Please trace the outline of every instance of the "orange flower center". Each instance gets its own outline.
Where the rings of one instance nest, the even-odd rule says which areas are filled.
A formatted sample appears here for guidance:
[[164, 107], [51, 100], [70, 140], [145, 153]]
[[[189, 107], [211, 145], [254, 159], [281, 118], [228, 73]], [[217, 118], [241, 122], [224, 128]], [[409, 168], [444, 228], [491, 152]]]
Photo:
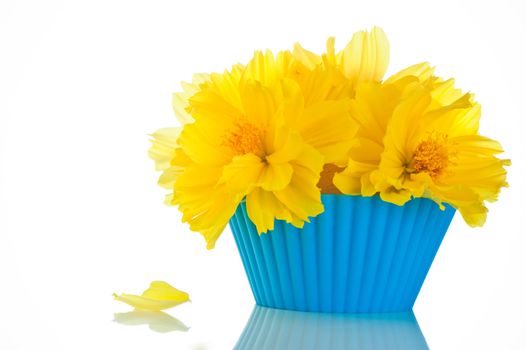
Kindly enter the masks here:
[[435, 179], [443, 174], [451, 162], [451, 153], [448, 149], [447, 144], [447, 135], [439, 134], [434, 135], [430, 135], [427, 140], [425, 140], [419, 143], [414, 154], [412, 167], [416, 173], [425, 172], [429, 174], [431, 178]]
[[236, 121], [234, 124], [232, 129], [227, 132], [224, 136], [223, 144], [231, 149], [235, 155], [242, 155], [252, 153], [261, 157], [265, 156], [263, 141], [264, 131], [259, 127], [249, 122], [243, 121]]

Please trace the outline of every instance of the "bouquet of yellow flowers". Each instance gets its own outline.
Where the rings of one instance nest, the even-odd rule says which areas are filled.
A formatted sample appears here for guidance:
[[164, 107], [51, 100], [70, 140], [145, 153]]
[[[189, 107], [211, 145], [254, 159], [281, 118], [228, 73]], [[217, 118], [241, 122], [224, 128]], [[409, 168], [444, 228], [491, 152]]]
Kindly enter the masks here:
[[[286, 235], [294, 235], [294, 229], [307, 229], [309, 223], [328, 214], [328, 206], [335, 212], [332, 222], [348, 217], [354, 221], [347, 229], [340, 227], [335, 231], [348, 231], [347, 237], [359, 232], [356, 221], [361, 218], [373, 223], [383, 207], [389, 211], [382, 227], [382, 237], [390, 236], [387, 227], [403, 226], [408, 217], [396, 218], [393, 213], [417, 201], [429, 213], [451, 212], [444, 225], [429, 222], [420, 230], [439, 225], [444, 234], [456, 208], [470, 226], [484, 225], [487, 212], [485, 201], [495, 201], [502, 186], [507, 186], [505, 167], [510, 160], [496, 158], [503, 150], [498, 142], [479, 134], [480, 107], [471, 93], [464, 93], [454, 86], [454, 80], [437, 77], [429, 63], [414, 64], [384, 79], [389, 59], [389, 44], [382, 29], [374, 28], [369, 32], [356, 32], [342, 51], [336, 51], [334, 38], [328, 38], [325, 54], [318, 55], [296, 44], [292, 51], [266, 52], [257, 51], [247, 64], [237, 64], [222, 73], [196, 74], [191, 83], [182, 83], [182, 92], [173, 94], [173, 107], [181, 126], [161, 129], [154, 133], [149, 154], [162, 174], [158, 184], [170, 190], [165, 202], [179, 207], [183, 221], [189, 223], [191, 230], [202, 233], [210, 250], [229, 222], [240, 246], [248, 239], [251, 246], [240, 250], [253, 290], [258, 289], [257, 274], [279, 263], [271, 263], [263, 258], [251, 263], [248, 255], [258, 252], [257, 244], [265, 251], [264, 234], [283, 226]], [[373, 206], [366, 214], [339, 208], [337, 202], [353, 200], [355, 206]], [[283, 290], [267, 292], [276, 302], [263, 302], [262, 292], [257, 303], [284, 306]], [[273, 251], [275, 259], [282, 253], [288, 262], [295, 253], [286, 240], [287, 252]], [[343, 245], [349, 255], [356, 244], [349, 238]], [[389, 254], [395, 256], [402, 238], [397, 238]], [[361, 253], [363, 272], [371, 251]], [[330, 251], [333, 256], [340, 245], [333, 240]], [[257, 236], [249, 238], [240, 231], [255, 232]], [[331, 267], [338, 265], [337, 257], [332, 257]], [[270, 246], [278, 250], [273, 237]], [[344, 261], [353, 266], [353, 257]], [[413, 216], [423, 216], [416, 208]], [[254, 243], [253, 239], [262, 239], [263, 243]], [[283, 284], [281, 276], [277, 271], [277, 279]], [[303, 255], [303, 261], [312, 255]]]

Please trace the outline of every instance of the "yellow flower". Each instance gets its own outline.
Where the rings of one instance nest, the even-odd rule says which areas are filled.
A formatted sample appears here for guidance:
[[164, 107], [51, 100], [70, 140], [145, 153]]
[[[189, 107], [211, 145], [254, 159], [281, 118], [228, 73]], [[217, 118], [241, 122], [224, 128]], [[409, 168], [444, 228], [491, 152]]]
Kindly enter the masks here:
[[178, 141], [181, 151], [191, 162], [177, 178], [174, 185], [173, 204], [178, 205], [183, 214], [183, 221], [189, 222], [191, 229], [202, 233], [208, 243], [207, 248], [212, 248], [240, 202], [245, 198], [249, 217], [260, 233], [273, 229], [275, 219], [284, 220], [300, 228], [312, 216], [318, 215], [323, 209], [317, 184], [324, 160], [336, 161], [344, 155], [350, 146], [354, 130], [348, 116], [349, 100], [325, 101], [306, 107], [302, 92], [297, 83], [290, 79], [267, 79], [264, 85], [259, 81], [244, 77], [236, 87], [231, 73], [227, 72], [220, 76], [216, 76], [201, 90], [190, 98], [188, 110], [196, 122], [185, 125]]
[[440, 203], [445, 202], [458, 209], [470, 226], [482, 226], [485, 222], [487, 210], [483, 202], [496, 200], [501, 187], [507, 186], [504, 166], [510, 164], [509, 160], [498, 159], [495, 155], [503, 152], [500, 143], [477, 134], [480, 115], [480, 106], [471, 101], [472, 97], [468, 94], [445, 106], [432, 108], [432, 96], [426, 90], [417, 92], [401, 104], [394, 114], [386, 133], [385, 148], [379, 168], [379, 181], [377, 187], [383, 199], [402, 205], [410, 198], [409, 194], [417, 197], [426, 196]]
[[[356, 142], [349, 152], [348, 163], [344, 169], [339, 169], [335, 175], [333, 181], [336, 186], [342, 193], [356, 195], [370, 196], [378, 192], [371, 182], [371, 174], [378, 169], [382, 153], [384, 149], [384, 138], [386, 130], [395, 109], [406, 96], [412, 93], [415, 88], [427, 88], [432, 98], [429, 107], [440, 107], [451, 103], [462, 96], [461, 91], [455, 88], [453, 79], [444, 80], [433, 75], [434, 70], [428, 63], [424, 62], [404, 69], [388, 78], [385, 82], [358, 82], [355, 91], [355, 96], [351, 103], [350, 114], [352, 119], [359, 126], [355, 137]], [[473, 108], [475, 110], [481, 107], [476, 103]], [[478, 123], [478, 119], [474, 119], [474, 123]]]
[[138, 309], [142, 310], [157, 311], [173, 307], [182, 303], [189, 301], [189, 295], [185, 292], [181, 291], [162, 281], [153, 281], [147, 290], [145, 290], [141, 296], [129, 294], [113, 295], [116, 300], [126, 303]]
[[359, 145], [350, 151], [349, 165], [343, 172], [335, 176], [334, 183], [343, 193], [369, 196], [379, 193], [383, 200], [402, 205], [413, 197], [428, 197], [440, 203], [446, 202], [459, 210], [468, 224], [478, 227], [484, 223], [487, 210], [483, 202], [496, 200], [501, 187], [506, 186], [506, 172], [502, 166], [510, 164], [508, 160], [500, 160], [495, 155], [503, 151], [497, 142], [477, 134], [481, 107], [473, 102], [471, 94], [463, 94], [453, 87], [453, 81], [430, 77], [424, 81], [408, 76], [395, 79], [394, 83], [376, 84], [366, 84], [359, 87], [351, 108], [351, 116], [360, 123], [358, 134]]

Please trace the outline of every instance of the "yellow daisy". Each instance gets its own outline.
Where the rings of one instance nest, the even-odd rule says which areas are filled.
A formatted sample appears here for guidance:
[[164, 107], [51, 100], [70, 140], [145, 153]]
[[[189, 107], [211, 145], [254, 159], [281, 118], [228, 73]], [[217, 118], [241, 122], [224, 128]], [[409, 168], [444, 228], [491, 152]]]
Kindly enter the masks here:
[[[365, 118], [358, 132], [361, 147], [352, 150], [348, 168], [335, 176], [334, 183], [343, 193], [371, 196], [378, 192], [383, 200], [402, 205], [413, 197], [428, 197], [440, 203], [447, 202], [459, 210], [468, 224], [478, 227], [484, 223], [487, 210], [483, 202], [495, 200], [502, 186], [506, 186], [506, 172], [503, 167], [510, 161], [498, 159], [495, 155], [503, 151], [497, 142], [477, 134], [481, 107], [473, 102], [471, 94], [463, 94], [453, 87], [453, 82], [432, 77], [424, 82], [401, 84], [404, 79], [408, 83], [410, 77], [398, 80], [397, 98], [386, 91], [392, 88], [392, 84], [362, 86], [358, 89], [351, 113], [356, 118]], [[375, 111], [369, 108], [378, 103], [382, 106]]]
[[[384, 138], [386, 130], [395, 109], [406, 96], [412, 93], [415, 88], [427, 88], [431, 97], [429, 108], [436, 108], [450, 104], [462, 96], [462, 92], [454, 87], [454, 79], [444, 80], [433, 75], [434, 68], [425, 62], [408, 67], [393, 75], [383, 82], [360, 82], [356, 85], [354, 98], [351, 102], [350, 116], [359, 128], [355, 136], [356, 142], [348, 153], [349, 157], [346, 166], [336, 169], [333, 181], [336, 187], [341, 193], [357, 195], [370, 196], [378, 192], [371, 183], [370, 174], [379, 168], [381, 154], [384, 150]], [[480, 106], [474, 102], [473, 111], [479, 110]], [[478, 129], [478, 118], [472, 121], [476, 123]]]
[[498, 159], [495, 155], [504, 151], [498, 142], [477, 134], [480, 115], [480, 106], [472, 102], [472, 96], [467, 94], [448, 105], [436, 108], [429, 108], [433, 100], [428, 91], [416, 91], [412, 96], [401, 103], [394, 114], [386, 133], [385, 148], [379, 168], [376, 186], [384, 200], [402, 205], [413, 196], [424, 196], [433, 199], [439, 203], [446, 202], [458, 209], [468, 224], [472, 226], [482, 226], [485, 222], [487, 210], [483, 201], [495, 201], [501, 188], [507, 186], [505, 165], [510, 165], [510, 161]]
[[[192, 118], [193, 122], [184, 125], [175, 145], [171, 143], [173, 157], [169, 162], [172, 173], [177, 173], [172, 178], [173, 194], [170, 198], [170, 204], [178, 205], [183, 215], [183, 221], [189, 222], [191, 229], [203, 233], [208, 244], [208, 248], [212, 248], [240, 202], [245, 198], [248, 215], [260, 233], [273, 229], [275, 219], [285, 220], [300, 228], [312, 216], [318, 215], [323, 209], [320, 199], [320, 191], [316, 186], [325, 158], [333, 162], [340, 161], [350, 147], [355, 129], [348, 115], [349, 100], [325, 101], [306, 106], [299, 83], [270, 71], [276, 67], [274, 56], [266, 55], [271, 64], [265, 64], [265, 60], [258, 62], [268, 68], [259, 71], [258, 79], [253, 79], [255, 73], [239, 70], [211, 75], [188, 100], [185, 110]], [[155, 150], [160, 149], [161, 138], [154, 135], [156, 140], [154, 144]], [[246, 66], [253, 69], [253, 60]], [[262, 56], [256, 53], [255, 60]]]

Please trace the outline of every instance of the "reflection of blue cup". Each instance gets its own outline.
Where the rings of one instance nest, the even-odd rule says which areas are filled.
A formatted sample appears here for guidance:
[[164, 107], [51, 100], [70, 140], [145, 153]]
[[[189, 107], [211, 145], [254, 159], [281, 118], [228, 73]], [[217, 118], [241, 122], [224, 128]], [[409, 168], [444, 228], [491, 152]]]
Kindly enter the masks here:
[[266, 234], [258, 235], [255, 227], [247, 216], [245, 202], [240, 204], [230, 223], [257, 305], [301, 311], [348, 313], [375, 312], [394, 312], [411, 310], [433, 260], [455, 212], [448, 204], [443, 212], [432, 200], [420, 198], [411, 200], [402, 207], [382, 201], [378, 196], [368, 197], [340, 195], [322, 195], [325, 212], [314, 218], [300, 230], [283, 221], [275, 221], [275, 230]]
[[285, 349], [290, 350], [299, 349], [303, 350], [316, 349], [405, 350], [420, 350], [429, 349], [412, 311], [401, 313], [367, 314], [355, 314], [351, 315], [339, 314], [307, 313], [303, 312], [280, 310], [256, 306], [234, 349]]

